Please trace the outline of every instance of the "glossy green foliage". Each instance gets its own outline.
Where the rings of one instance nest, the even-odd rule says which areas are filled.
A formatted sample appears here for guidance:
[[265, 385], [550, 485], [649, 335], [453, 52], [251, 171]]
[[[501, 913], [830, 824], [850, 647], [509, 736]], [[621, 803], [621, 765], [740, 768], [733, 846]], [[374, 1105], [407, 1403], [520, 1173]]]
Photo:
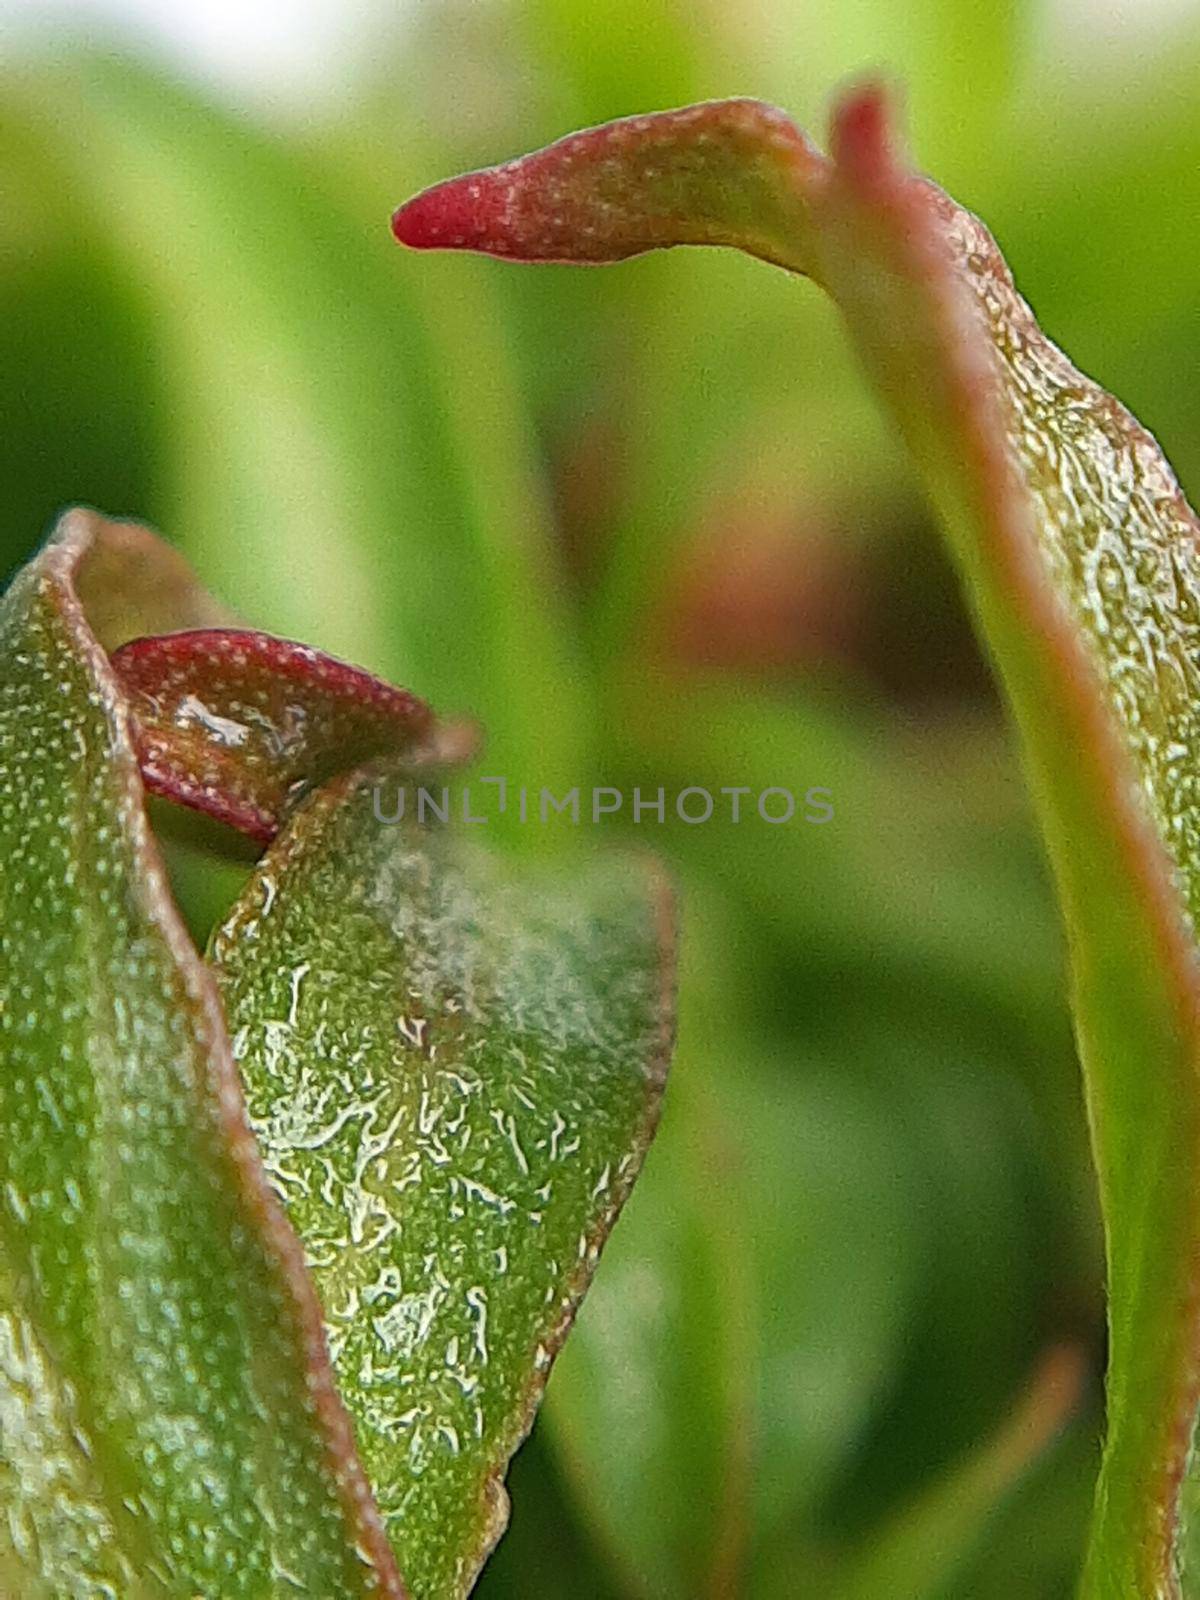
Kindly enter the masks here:
[[1084, 1592], [1154, 1596], [1192, 1587], [1190, 1452], [1197, 1411], [1194, 1261], [1200, 1242], [1200, 1101], [1196, 1081], [1200, 980], [1193, 929], [1200, 884], [1196, 787], [1196, 644], [1200, 621], [1200, 525], [1151, 435], [1043, 336], [984, 225], [897, 161], [883, 93], [868, 88], [847, 96], [836, 111], [827, 162], [777, 109], [752, 101], [715, 102], [587, 130], [533, 155], [441, 184], [403, 205], [392, 220], [399, 241], [420, 248], [465, 248], [530, 262], [575, 255], [580, 262], [617, 261], [663, 244], [726, 243], [819, 280], [839, 302], [857, 346], [915, 457], [949, 537], [1021, 730], [1065, 911], [1073, 962], [1075, 1008], [1107, 1234], [1111, 1349], [1106, 1446]]
[[335, 1373], [407, 1581], [416, 1596], [464, 1595], [507, 1518], [502, 1473], [530, 1423], [548, 1371], [590, 1278], [604, 1238], [634, 1179], [655, 1121], [670, 1042], [669, 906], [641, 863], [518, 876], [484, 849], [409, 821], [389, 822], [403, 793], [389, 775], [327, 790], [307, 807], [264, 860], [216, 938], [212, 953], [264, 1162], [302, 1238], [326, 1311]]
[[[543, 782], [827, 784], [836, 810], [826, 829], [609, 824], [667, 858], [684, 891], [683, 1040], [662, 1128], [512, 1474], [513, 1524], [478, 1584], [484, 1600], [630, 1600], [641, 1574], [708, 1594], [715, 1567], [750, 1600], [832, 1593], [835, 1573], [1002, 1425], [1045, 1341], [1076, 1336], [1099, 1364], [1102, 1277], [1057, 924], [1010, 740], [912, 477], [825, 296], [726, 252], [650, 256], [614, 272], [501, 271], [480, 260], [404, 256], [387, 238], [387, 210], [410, 189], [614, 116], [740, 92], [774, 100], [818, 132], [832, 87], [884, 68], [901, 84], [917, 163], [988, 220], [1047, 330], [1154, 428], [1192, 491], [1200, 487], [1195, 220], [1200, 204], [1199, 37], [1182, 13], [1126, 6], [1123, 34], [1082, 23], [1079, 6], [964, 7], [955, 0], [783, 0], [726, 9], [619, 1], [524, 0], [468, 7], [427, 0], [391, 36], [363, 39], [364, 75], [339, 75], [335, 101], [276, 102], [168, 85], [158, 67], [71, 61], [61, 34], [51, 64], [7, 64], [0, 102], [0, 474], [4, 565], [25, 561], [57, 506], [75, 498], [148, 516], [180, 540], [211, 583], [257, 623], [372, 666], [445, 711], [479, 714], [489, 733], [482, 769]], [[1061, 1600], [1072, 1591], [1098, 1461], [1096, 1381], [1068, 1438], [1019, 1492], [981, 1522], [958, 1500], [970, 1558], [936, 1600]], [[172, 836], [168, 859], [183, 905], [201, 934], [224, 916], [242, 874]], [[634, 1320], [655, 1330], [653, 1348], [629, 1347]], [[634, 1403], [643, 1432], [622, 1449]]]
[[[534, 1414], [549, 1371], [652, 1134], [672, 1040], [671, 913], [666, 887], [645, 866], [583, 866], [553, 886], [438, 834], [386, 821], [370, 777], [320, 779], [362, 757], [362, 742], [410, 743], [415, 701], [339, 663], [258, 635], [184, 631], [106, 656], [75, 591], [93, 603], [111, 647], [154, 609], [196, 610], [178, 559], [144, 530], [77, 512], [4, 600], [0, 718], [5, 930], [0, 978], [3, 1120], [0, 1485], [8, 1540], [0, 1549], [8, 1588], [29, 1595], [132, 1593], [463, 1596], [507, 1520], [503, 1475]], [[190, 800], [256, 831], [237, 803], [271, 782], [297, 806], [215, 943], [215, 981], [180, 925], [146, 819], [139, 767], [150, 708], [169, 734], [173, 781]], [[295, 735], [266, 755], [266, 718]], [[230, 738], [235, 701], [246, 737]], [[179, 692], [180, 646], [190, 690]]]
[[239, 1092], [217, 997], [177, 918], [145, 820], [125, 707], [103, 653], [88, 630], [73, 593], [74, 568], [87, 560], [92, 525], [79, 516], [7, 593], [0, 622], [0, 844], [3, 854], [0, 1122], [0, 1195], [2, 1522], [0, 1565], [7, 1592], [31, 1596], [200, 1593], [254, 1596], [295, 1592], [345, 1596], [400, 1591], [384, 1554], [320, 1342], [317, 1304], [242, 1124]]

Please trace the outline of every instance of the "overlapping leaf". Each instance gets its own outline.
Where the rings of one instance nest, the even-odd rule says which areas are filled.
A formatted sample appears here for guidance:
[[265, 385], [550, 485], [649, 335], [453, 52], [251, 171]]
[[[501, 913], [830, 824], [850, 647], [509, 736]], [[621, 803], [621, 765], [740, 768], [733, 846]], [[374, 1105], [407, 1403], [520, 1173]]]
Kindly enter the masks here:
[[115, 652], [111, 663], [130, 706], [140, 770], [147, 788], [222, 820], [263, 844], [272, 841], [289, 810], [324, 779], [372, 757], [407, 748], [415, 754], [432, 732], [430, 709], [416, 697], [304, 645], [240, 629], [195, 629], [131, 640]]
[[832, 160], [823, 159], [781, 113], [755, 102], [724, 102], [620, 123], [571, 137], [541, 153], [428, 191], [396, 214], [396, 235], [410, 245], [468, 247], [523, 260], [617, 260], [664, 243], [729, 243], [818, 279], [838, 300], [858, 348], [925, 474], [1017, 716], [1063, 899], [1073, 955], [1076, 1013], [1108, 1235], [1112, 1345], [1107, 1443], [1086, 1580], [1089, 1595], [1197, 1593], [1188, 1476], [1197, 1400], [1198, 1319], [1193, 1264], [1200, 1245], [1200, 1102], [1196, 1029], [1199, 995], [1193, 920], [1200, 893], [1196, 772], [1200, 741], [1195, 714], [1200, 591], [1196, 523], [1154, 442], [1119, 405], [1076, 371], [1038, 329], [985, 228], [936, 189], [905, 172], [891, 151], [882, 96], [870, 90], [848, 98], [835, 119]]
[[[74, 595], [76, 574], [88, 589], [97, 528], [80, 514], [8, 592], [0, 620], [0, 896], [0, 1196], [0, 1543], [8, 1592], [34, 1596], [177, 1593], [359, 1595], [404, 1592], [353, 1449], [349, 1423], [332, 1385], [317, 1306], [294, 1236], [269, 1192], [245, 1120], [216, 989], [180, 927], [147, 826], [124, 700]], [[141, 530], [117, 529], [100, 536], [98, 560], [131, 558], [154, 571]], [[165, 559], [157, 573], [163, 591], [172, 566]]]
[[394, 784], [362, 776], [321, 792], [268, 854], [212, 947], [253, 1122], [272, 1179], [300, 1233], [325, 1307], [334, 1368], [406, 1577], [417, 1596], [463, 1595], [506, 1519], [502, 1470], [525, 1432], [611, 1222], [630, 1188], [655, 1119], [666, 1055], [665, 906], [641, 862], [515, 876], [488, 853], [407, 819], [380, 825], [399, 805]]
[[[502, 1475], [534, 1412], [550, 1366], [653, 1130], [669, 1044], [669, 911], [659, 882], [640, 862], [575, 868], [568, 883], [526, 878], [446, 835], [381, 821], [370, 776], [323, 777], [385, 748], [409, 760], [430, 719], [417, 701], [300, 647], [210, 628], [217, 615], [177, 559], [146, 532], [78, 512], [7, 596], [0, 619], [0, 838], [5, 858], [0, 983], [0, 1506], [0, 1573], [7, 1591], [35, 1596], [163, 1593], [464, 1595], [506, 1519]], [[176, 789], [252, 833], [287, 823], [216, 943], [220, 994], [179, 923], [145, 818], [137, 760], [166, 755]], [[210, 627], [104, 654], [131, 634], [190, 622]], [[247, 1126], [235, 1056], [245, 1071], [268, 1170]]]

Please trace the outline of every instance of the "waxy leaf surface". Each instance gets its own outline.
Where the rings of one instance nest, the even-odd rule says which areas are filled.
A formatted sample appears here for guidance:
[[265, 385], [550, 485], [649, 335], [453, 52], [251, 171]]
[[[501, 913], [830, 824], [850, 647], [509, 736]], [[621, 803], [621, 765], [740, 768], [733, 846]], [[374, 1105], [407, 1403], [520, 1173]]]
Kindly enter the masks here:
[[0, 1585], [7, 1594], [35, 1597], [178, 1594], [355, 1596], [404, 1594], [329, 1374], [320, 1316], [296, 1240], [267, 1185], [248, 1129], [216, 990], [179, 923], [146, 822], [126, 704], [77, 598], [75, 581], [109, 623], [159, 610], [187, 591], [181, 563], [147, 533], [75, 512], [46, 551], [19, 576], [0, 607], [0, 1344]]
[[439, 186], [400, 209], [392, 224], [399, 240], [420, 247], [465, 247], [523, 260], [613, 261], [665, 243], [727, 243], [816, 278], [838, 301], [858, 350], [921, 468], [1017, 718], [1063, 904], [1072, 953], [1075, 1012], [1106, 1225], [1111, 1344], [1106, 1445], [1084, 1585], [1088, 1597], [1200, 1595], [1200, 1532], [1189, 1513], [1200, 1488], [1190, 1463], [1200, 1381], [1200, 1063], [1195, 915], [1200, 901], [1199, 720], [1200, 530], [1155, 442], [1118, 403], [1078, 372], [1038, 328], [986, 228], [931, 184], [908, 173], [892, 151], [883, 95], [867, 89], [848, 97], [835, 115], [831, 158], [823, 158], [780, 112], [750, 100], [713, 103], [579, 133], [534, 156]]
[[670, 917], [664, 887], [643, 862], [620, 859], [520, 875], [479, 845], [412, 821], [412, 794], [401, 821], [396, 779], [388, 772], [339, 779], [309, 800], [267, 854], [211, 949], [257, 1136], [270, 1177], [302, 1239], [325, 1309], [332, 1361], [387, 1528], [415, 1596], [465, 1595], [507, 1518], [502, 1472], [526, 1430], [606, 1234], [633, 1181], [655, 1122], [670, 1041]]
[[[667, 889], [644, 861], [602, 861], [550, 878], [391, 815], [415, 761], [442, 760], [455, 744], [415, 698], [304, 647], [224, 628], [178, 557], [146, 531], [74, 512], [45, 554], [19, 577], [0, 612], [0, 835], [6, 854], [1, 955], [0, 1422], [0, 1578], [19, 1594], [465, 1595], [507, 1519], [503, 1479], [654, 1128], [671, 1039], [671, 917]], [[216, 973], [198, 958], [179, 922], [146, 820], [139, 760], [155, 786], [259, 837], [284, 827], [215, 941]], [[246, 1118], [240, 1064], [267, 1170]], [[386, 750], [384, 767], [346, 771]]]

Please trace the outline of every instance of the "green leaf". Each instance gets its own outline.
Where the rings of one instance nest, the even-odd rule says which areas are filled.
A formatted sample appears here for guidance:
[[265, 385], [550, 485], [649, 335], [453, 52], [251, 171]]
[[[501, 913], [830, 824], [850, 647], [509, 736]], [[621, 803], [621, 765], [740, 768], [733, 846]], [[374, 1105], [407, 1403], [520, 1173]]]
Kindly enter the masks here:
[[[228, 629], [179, 627], [217, 614], [178, 558], [146, 531], [78, 512], [9, 593], [0, 616], [0, 838], [9, 866], [3, 884], [0, 1230], [0, 1502], [6, 1511], [0, 1569], [10, 1593], [405, 1594], [386, 1534], [391, 1534], [417, 1596], [465, 1595], [507, 1519], [503, 1471], [531, 1423], [550, 1368], [654, 1129], [671, 1037], [671, 907], [660, 878], [639, 859], [574, 863], [569, 876], [528, 871], [424, 826], [383, 820], [378, 786], [410, 776], [417, 749], [439, 755], [439, 735], [420, 703], [308, 648]], [[186, 940], [146, 821], [138, 759], [190, 802], [255, 832], [260, 815], [284, 826], [215, 941], [216, 980]], [[240, 1063], [267, 1170], [246, 1121]], [[368, 1487], [343, 1402], [347, 1402], [376, 1494]], [[386, 750], [386, 765], [329, 775]], [[279, 1191], [304, 1239], [303, 1250], [270, 1189]]]
[[[749, 1556], [786, 1518], [809, 1515], [841, 1468], [894, 1370], [915, 1299], [913, 1191], [904, 1180], [907, 1153], [861, 1086], [790, 1059], [763, 1064], [747, 973], [731, 982], [732, 942], [695, 881], [683, 885], [689, 919], [681, 986], [680, 1037], [669, 1102], [654, 1154], [568, 1346], [548, 1407], [580, 1504], [610, 1550], [630, 1595], [656, 1597], [738, 1592]], [[849, 1326], [835, 1286], [848, 1284], [857, 1310]]]
[[1078, 1403], [1085, 1367], [1080, 1350], [1065, 1345], [1046, 1354], [1028, 1389], [1001, 1429], [926, 1489], [914, 1504], [904, 1505], [853, 1557], [833, 1588], [834, 1600], [876, 1600], [885, 1594], [896, 1600], [927, 1600], [930, 1596], [958, 1593], [963, 1572], [997, 1510], [1008, 1499], [1063, 1426]]
[[[675, 1600], [711, 1592], [732, 1592], [748, 1536], [755, 1363], [750, 1222], [710, 1079], [731, 1060], [716, 1049], [707, 1059], [688, 1053], [674, 1063], [671, 1093], [652, 1162], [646, 1171], [567, 1347], [547, 1405], [548, 1419], [581, 1513], [608, 1554], [625, 1596]], [[697, 926], [689, 914], [689, 943]]]
[[892, 152], [882, 96], [872, 89], [849, 96], [835, 116], [832, 159], [823, 159], [779, 112], [751, 101], [720, 102], [579, 134], [537, 155], [427, 192], [396, 215], [396, 235], [412, 245], [461, 245], [521, 259], [615, 260], [664, 243], [728, 242], [817, 278], [838, 300], [860, 354], [923, 471], [1015, 713], [1062, 898], [1072, 957], [1075, 1012], [1107, 1233], [1111, 1346], [1107, 1433], [1084, 1591], [1089, 1596], [1200, 1594], [1200, 1537], [1187, 1514], [1200, 1489], [1189, 1464], [1197, 1407], [1196, 1255], [1200, 1248], [1200, 1102], [1196, 1037], [1200, 989], [1193, 921], [1200, 899], [1195, 640], [1200, 621], [1199, 529], [1155, 443], [1117, 403], [1074, 369], [1038, 328], [984, 227], [931, 184], [908, 175]]
[[[943, 975], [924, 987], [911, 971], [901, 981], [913, 1017], [889, 989], [886, 957], [878, 956], [862, 989], [849, 995], [834, 973], [843, 954], [805, 991], [795, 953], [784, 969], [788, 996], [772, 988], [769, 973], [777, 957], [757, 915], [740, 930], [692, 863], [680, 886], [687, 919], [673, 1083], [651, 1163], [639, 1183], [557, 1370], [547, 1408], [581, 1507], [613, 1556], [630, 1596], [687, 1597], [710, 1592], [826, 1592], [807, 1564], [794, 1565], [792, 1542], [829, 1543], [831, 1499], [852, 1512], [856, 1538], [865, 1537], [861, 1468], [868, 1457], [871, 1499], [894, 1498], [904, 1474], [928, 1474], [932, 1449], [962, 1451], [1007, 1401], [1028, 1360], [1029, 1321], [1043, 1315], [1046, 1213], [1022, 1192], [1025, 1120], [1011, 1075], [1012, 1043], [992, 1014], [975, 1040], [957, 1008], [946, 1016]], [[732, 852], [744, 826], [720, 845]]]
[[6, 1592], [51, 1600], [66, 1594], [403, 1595], [328, 1367], [318, 1308], [293, 1234], [271, 1194], [244, 1121], [241, 1094], [214, 985], [182, 931], [145, 818], [126, 705], [76, 596], [142, 580], [151, 607], [185, 594], [179, 561], [144, 532], [75, 513], [0, 605], [0, 1059], [0, 1572]]
[[656, 1119], [669, 1040], [669, 922], [662, 887], [641, 861], [603, 861], [520, 875], [478, 846], [412, 821], [380, 822], [398, 807], [397, 783], [383, 769], [333, 782], [312, 798], [269, 850], [211, 950], [263, 1159], [300, 1235], [324, 1305], [334, 1369], [404, 1573], [416, 1596], [464, 1595], [507, 1519], [502, 1472], [526, 1430], [606, 1234], [632, 1183]]

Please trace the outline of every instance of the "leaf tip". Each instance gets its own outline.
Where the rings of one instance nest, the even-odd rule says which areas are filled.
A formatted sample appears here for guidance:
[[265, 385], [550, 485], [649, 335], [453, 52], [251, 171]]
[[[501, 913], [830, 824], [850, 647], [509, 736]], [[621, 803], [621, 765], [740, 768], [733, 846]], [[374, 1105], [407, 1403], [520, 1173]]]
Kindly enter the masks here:
[[837, 168], [854, 180], [856, 187], [867, 192], [877, 192], [886, 187], [897, 171], [895, 142], [896, 98], [893, 90], [880, 79], [871, 79], [857, 85], [843, 95], [834, 109], [831, 130], [831, 151]]
[[732, 244], [790, 266], [803, 251], [803, 211], [807, 193], [824, 164], [786, 113], [759, 100], [731, 99], [627, 118], [577, 132], [529, 155], [440, 183], [409, 200], [392, 215], [395, 239], [413, 249], [459, 248], [524, 262], [612, 263], [652, 249], [681, 244]]
[[392, 215], [392, 232], [398, 242], [412, 249], [463, 248], [484, 250], [490, 253], [504, 253], [499, 224], [503, 214], [502, 198], [497, 192], [494, 173], [477, 173], [443, 182], [420, 193], [400, 206]]
[[264, 845], [269, 844], [292, 809], [311, 789], [339, 771], [389, 754], [451, 763], [471, 750], [471, 733], [461, 729], [443, 738], [428, 706], [417, 697], [308, 646], [245, 629], [201, 628], [130, 640], [111, 654], [111, 666], [128, 700], [135, 748], [147, 791], [199, 811]]

